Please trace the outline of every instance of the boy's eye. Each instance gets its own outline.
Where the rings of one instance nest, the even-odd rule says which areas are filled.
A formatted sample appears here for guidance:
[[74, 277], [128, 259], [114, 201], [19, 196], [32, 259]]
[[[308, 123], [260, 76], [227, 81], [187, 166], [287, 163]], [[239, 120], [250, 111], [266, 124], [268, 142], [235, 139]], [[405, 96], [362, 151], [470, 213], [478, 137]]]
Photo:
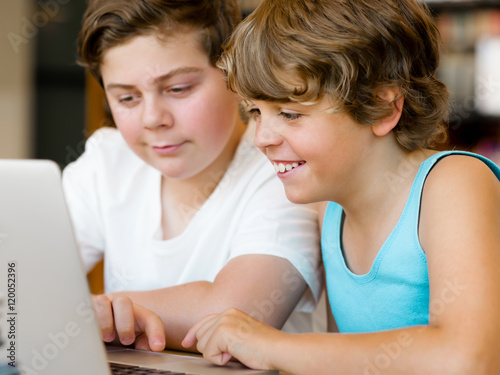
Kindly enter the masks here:
[[169, 92], [175, 95], [186, 94], [191, 90], [192, 86], [176, 86], [168, 89], [168, 93]]
[[254, 119], [260, 116], [260, 111], [259, 109], [254, 107], [255, 108], [249, 108], [247, 111], [247, 115], [252, 119]]
[[295, 120], [301, 117], [302, 115], [298, 113], [285, 112], [281, 112], [280, 115], [286, 120]]
[[125, 95], [118, 98], [118, 102], [124, 104], [128, 104], [134, 101], [135, 97], [132, 95]]

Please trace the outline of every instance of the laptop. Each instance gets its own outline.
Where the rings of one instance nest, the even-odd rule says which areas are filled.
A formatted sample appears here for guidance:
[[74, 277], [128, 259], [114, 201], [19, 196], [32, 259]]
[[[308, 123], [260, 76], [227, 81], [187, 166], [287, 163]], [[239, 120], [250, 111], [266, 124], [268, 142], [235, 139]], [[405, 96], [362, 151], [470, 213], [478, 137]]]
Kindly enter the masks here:
[[[61, 186], [61, 173], [57, 163], [45, 160], [0, 160], [0, 297], [3, 301], [0, 305], [1, 348], [0, 361], [2, 368], [17, 369], [21, 375], [89, 375], [112, 374], [109, 362], [116, 363], [121, 370], [112, 373], [146, 374], [146, 369], [156, 369], [155, 374], [167, 373], [208, 375], [231, 374], [237, 375], [264, 374], [278, 374], [274, 371], [257, 371], [248, 369], [238, 363], [231, 363], [226, 367], [218, 367], [196, 355], [184, 355], [180, 353], [157, 353], [140, 351], [121, 347], [106, 347], [101, 339], [90, 301], [90, 294], [85, 273], [83, 269]], [[124, 369], [130, 365], [138, 367]]]

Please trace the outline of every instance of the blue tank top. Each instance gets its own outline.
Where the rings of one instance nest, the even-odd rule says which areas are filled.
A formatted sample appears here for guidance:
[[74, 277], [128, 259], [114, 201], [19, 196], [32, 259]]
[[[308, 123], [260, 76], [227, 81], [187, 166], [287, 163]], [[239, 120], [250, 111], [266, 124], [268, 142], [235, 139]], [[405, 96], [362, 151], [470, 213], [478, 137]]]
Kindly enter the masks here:
[[479, 155], [458, 151], [447, 151], [434, 154], [422, 163], [415, 179], [405, 207], [397, 224], [379, 251], [368, 274], [357, 275], [348, 270], [340, 244], [343, 210], [341, 206], [332, 202], [328, 204], [323, 223], [321, 244], [326, 275], [327, 290], [331, 308], [340, 332], [347, 333], [372, 332], [418, 325], [427, 325], [429, 321], [429, 282], [426, 256], [420, 244], [418, 236], [418, 226], [421, 195], [426, 177], [437, 161], [450, 154], [470, 155], [485, 161], [500, 181], [500, 168], [491, 161]]

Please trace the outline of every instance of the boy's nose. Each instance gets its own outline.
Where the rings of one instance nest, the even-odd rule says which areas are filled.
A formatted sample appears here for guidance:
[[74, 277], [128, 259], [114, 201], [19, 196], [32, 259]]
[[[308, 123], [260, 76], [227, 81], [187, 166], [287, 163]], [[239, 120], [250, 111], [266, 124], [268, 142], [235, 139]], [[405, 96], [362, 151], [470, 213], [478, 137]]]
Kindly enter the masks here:
[[151, 98], [150, 100], [145, 100], [143, 114], [142, 118], [144, 127], [152, 129], [162, 126], [173, 126], [173, 117], [166, 105], [159, 100]]
[[255, 146], [261, 149], [263, 149], [267, 147], [279, 145], [282, 141], [281, 136], [274, 130], [276, 130], [271, 121], [264, 121], [261, 117], [257, 122], [256, 127], [256, 131], [254, 141]]

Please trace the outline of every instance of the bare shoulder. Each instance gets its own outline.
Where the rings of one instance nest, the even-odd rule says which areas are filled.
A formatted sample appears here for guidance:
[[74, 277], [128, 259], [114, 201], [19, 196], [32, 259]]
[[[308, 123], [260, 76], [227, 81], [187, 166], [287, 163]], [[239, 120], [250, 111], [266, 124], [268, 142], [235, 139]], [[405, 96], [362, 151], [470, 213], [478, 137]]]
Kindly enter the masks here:
[[477, 190], [484, 191], [490, 189], [493, 194], [500, 191], [500, 182], [491, 169], [482, 161], [478, 158], [464, 155], [450, 155], [440, 160], [429, 174], [424, 189], [424, 195], [438, 194], [441, 192], [461, 194], [468, 194]]
[[425, 241], [429, 232], [435, 235], [444, 235], [448, 232], [454, 232], [459, 228], [465, 232], [476, 230], [483, 232], [493, 230], [492, 225], [496, 226], [500, 225], [500, 182], [491, 169], [482, 161], [474, 157], [462, 155], [451, 155], [440, 160], [429, 174], [424, 187], [421, 206], [420, 227], [421, 240]]

